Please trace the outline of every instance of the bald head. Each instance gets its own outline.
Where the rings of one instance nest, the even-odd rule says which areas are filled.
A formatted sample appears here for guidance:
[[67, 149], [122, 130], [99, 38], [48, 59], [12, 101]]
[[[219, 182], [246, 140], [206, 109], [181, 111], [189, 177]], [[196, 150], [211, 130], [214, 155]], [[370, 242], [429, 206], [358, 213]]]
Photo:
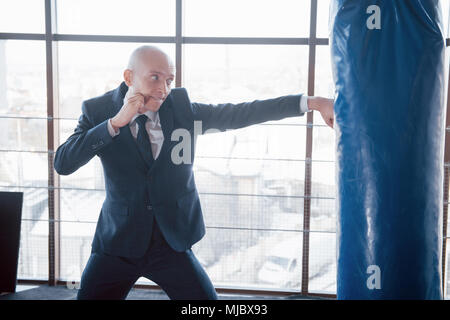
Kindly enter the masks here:
[[173, 63], [168, 55], [158, 47], [154, 46], [147, 45], [143, 45], [135, 49], [130, 56], [127, 68], [134, 71], [140, 66], [141, 62], [147, 60], [152, 59], [156, 59], [165, 60], [168, 64], [173, 66]]

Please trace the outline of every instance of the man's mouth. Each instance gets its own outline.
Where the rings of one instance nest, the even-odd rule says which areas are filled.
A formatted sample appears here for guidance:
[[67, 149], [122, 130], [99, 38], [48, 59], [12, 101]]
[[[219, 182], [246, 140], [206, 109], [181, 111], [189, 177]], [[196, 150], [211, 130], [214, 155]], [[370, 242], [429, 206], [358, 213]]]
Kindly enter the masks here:
[[149, 101], [153, 101], [158, 103], [161, 104], [164, 102], [165, 98], [166, 97], [157, 97], [149, 96], [144, 100], [146, 100], [145, 103], [146, 105]]

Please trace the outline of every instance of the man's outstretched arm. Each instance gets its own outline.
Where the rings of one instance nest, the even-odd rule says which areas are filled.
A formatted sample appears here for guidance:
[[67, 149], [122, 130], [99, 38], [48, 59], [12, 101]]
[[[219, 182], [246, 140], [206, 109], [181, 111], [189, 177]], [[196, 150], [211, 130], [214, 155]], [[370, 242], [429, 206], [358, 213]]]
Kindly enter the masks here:
[[300, 95], [290, 95], [277, 98], [264, 100], [256, 100], [252, 102], [248, 102], [236, 104], [230, 104], [232, 103], [214, 105], [210, 104], [192, 103], [192, 108], [194, 115], [194, 120], [202, 122], [203, 131], [210, 129], [216, 129], [223, 131], [230, 129], [236, 129], [268, 121], [279, 120], [289, 117], [302, 116], [306, 110], [301, 103], [301, 99], [307, 99], [307, 109], [319, 111], [327, 124], [332, 127], [333, 121], [333, 100], [320, 97], [308, 97]]

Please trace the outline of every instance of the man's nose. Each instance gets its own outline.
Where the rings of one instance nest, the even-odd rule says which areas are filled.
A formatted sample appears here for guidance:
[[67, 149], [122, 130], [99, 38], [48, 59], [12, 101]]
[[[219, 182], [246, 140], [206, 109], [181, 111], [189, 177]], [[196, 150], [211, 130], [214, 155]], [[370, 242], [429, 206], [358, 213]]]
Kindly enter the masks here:
[[164, 97], [168, 94], [169, 90], [169, 89], [168, 85], [164, 82], [159, 86], [159, 89], [160, 93], [164, 95]]

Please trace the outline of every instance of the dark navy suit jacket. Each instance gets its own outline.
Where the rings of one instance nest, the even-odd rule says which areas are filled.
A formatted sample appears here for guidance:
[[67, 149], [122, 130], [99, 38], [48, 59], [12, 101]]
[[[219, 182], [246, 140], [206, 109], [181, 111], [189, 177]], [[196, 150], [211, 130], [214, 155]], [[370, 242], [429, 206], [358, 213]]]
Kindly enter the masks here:
[[146, 163], [139, 150], [128, 125], [120, 129], [120, 134], [114, 137], [110, 136], [107, 126], [107, 120], [118, 113], [122, 106], [128, 88], [123, 81], [118, 88], [98, 97], [87, 100], [82, 103], [82, 113], [75, 131], [56, 151], [54, 162], [55, 170], [62, 175], [71, 174], [95, 156], [100, 158], [104, 170], [106, 197], [100, 213], [92, 246], [94, 250], [100, 250], [108, 254], [126, 257], [142, 257], [149, 246], [154, 218], [169, 245], [176, 251], [185, 251], [204, 236], [205, 230], [201, 207], [192, 169], [195, 149], [192, 143], [191, 152], [192, 162], [176, 164], [171, 160], [171, 151], [180, 141], [171, 141], [172, 132], [179, 128], [186, 129], [194, 142], [194, 121], [202, 121], [203, 132], [211, 128], [222, 130], [241, 128], [266, 121], [301, 115], [299, 105], [301, 95], [292, 95], [266, 100], [235, 104], [226, 104], [212, 105], [190, 102], [187, 92], [184, 88], [174, 88], [159, 109], [160, 121], [164, 137], [164, 141], [158, 158], [150, 163]]

